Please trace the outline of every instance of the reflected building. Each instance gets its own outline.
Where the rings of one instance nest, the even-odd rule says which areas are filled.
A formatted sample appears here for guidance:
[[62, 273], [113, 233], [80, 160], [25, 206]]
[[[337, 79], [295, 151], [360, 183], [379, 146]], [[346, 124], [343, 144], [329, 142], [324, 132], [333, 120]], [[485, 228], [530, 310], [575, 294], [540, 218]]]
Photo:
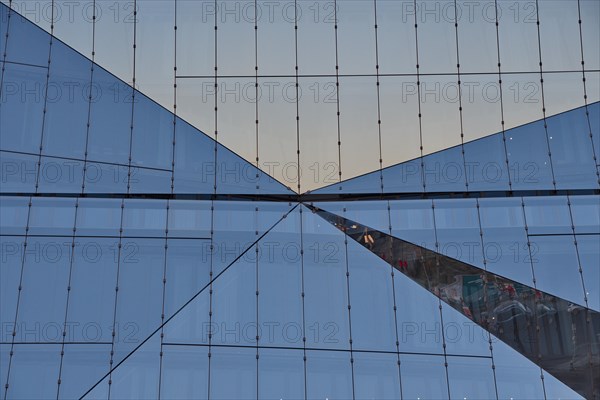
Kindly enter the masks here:
[[191, 2], [182, 0], [76, 3], [56, 0], [38, 2], [1, 1], [0, 10], [1, 301], [0, 376], [2, 399], [66, 398], [263, 399], [487, 399], [600, 398], [600, 107], [599, 4], [593, 1], [488, 2], [444, 1]]

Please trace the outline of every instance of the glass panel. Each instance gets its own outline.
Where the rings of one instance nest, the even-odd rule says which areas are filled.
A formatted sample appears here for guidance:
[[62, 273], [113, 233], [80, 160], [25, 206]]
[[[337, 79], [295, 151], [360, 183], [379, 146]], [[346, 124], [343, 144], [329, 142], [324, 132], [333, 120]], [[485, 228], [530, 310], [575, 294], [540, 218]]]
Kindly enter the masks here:
[[598, 188], [593, 150], [590, 142], [588, 121], [585, 112], [585, 108], [579, 108], [547, 119], [549, 143], [552, 154], [552, 161], [558, 189]]
[[455, 20], [455, 15], [454, 1], [450, 0], [445, 0], [434, 2], [420, 0], [416, 2], [418, 33], [418, 44], [420, 71], [422, 73], [449, 73], [455, 71], [457, 62], [456, 57], [457, 53], [454, 24]]
[[326, 351], [307, 351], [306, 368], [306, 376], [307, 398], [331, 398], [347, 399], [353, 397], [352, 388], [352, 373], [350, 360], [351, 356], [350, 352], [342, 351], [338, 352]]
[[458, 146], [426, 156], [423, 160], [424, 164], [424, 177], [426, 186], [425, 190], [428, 192], [449, 191], [465, 191], [467, 179], [465, 172], [465, 165], [462, 154], [462, 148]]
[[[484, 137], [489, 140], [489, 135], [502, 131], [502, 107], [505, 101], [504, 96], [510, 93], [504, 85], [502, 87], [502, 103], [501, 105], [500, 79], [498, 75], [486, 74], [465, 74], [461, 76], [461, 92], [464, 141], [467, 142]], [[466, 48], [469, 53], [470, 50], [461, 43], [461, 49]], [[474, 52], [473, 56], [478, 57], [480, 53]], [[495, 43], [491, 51], [496, 52]], [[487, 6], [488, 9], [492, 8], [491, 13], [493, 13], [493, 7]], [[466, 17], [467, 9], [465, 6], [464, 12]], [[488, 68], [487, 70], [491, 72], [494, 68]], [[490, 27], [495, 26], [491, 22]], [[496, 62], [494, 57], [494, 67]], [[487, 149], [488, 152], [493, 150]]]
[[85, 150], [89, 104], [91, 72], [91, 62], [59, 41], [55, 41], [52, 46], [51, 58], [52, 62], [49, 73], [49, 78], [46, 94], [46, 112], [44, 121], [43, 146], [42, 153], [47, 155], [83, 159]]
[[517, 2], [503, 1], [498, 3], [499, 25], [499, 40], [500, 48], [499, 48], [503, 71], [535, 71], [539, 69], [538, 42], [536, 20], [537, 11], [535, 2]]
[[379, 350], [396, 351], [396, 331], [394, 315], [394, 303], [391, 274], [392, 270], [390, 266], [374, 254], [370, 252], [365, 252], [363, 246], [353, 241], [349, 241], [348, 246], [349, 294], [349, 303], [352, 307], [350, 312], [352, 332], [353, 349], [362, 350]]
[[469, 185], [469, 190], [475, 191], [482, 190], [508, 190], [509, 175], [506, 162], [506, 151], [501, 133], [469, 142], [464, 145], [466, 173]]
[[27, 222], [29, 197], [0, 197], [0, 235], [23, 235], [25, 232], [25, 227]]
[[[130, 87], [102, 68], [95, 65], [93, 74], [92, 101], [90, 112], [90, 126], [88, 136], [88, 159], [96, 161], [103, 161], [128, 165], [130, 144], [131, 122], [132, 91]], [[139, 102], [139, 97], [134, 101]]]
[[[357, 74], [374, 73], [376, 63], [375, 50], [374, 7], [372, 1], [362, 0], [347, 2], [337, 2], [337, 8], [339, 71], [342, 74]], [[377, 119], [373, 119], [373, 125]], [[373, 93], [375, 88], [373, 83]]]
[[[513, 349], [498, 339], [493, 336], [493, 353], [498, 394], [498, 398], [544, 398], [544, 390], [540, 376], [540, 368], [529, 360]], [[544, 374], [546, 378], [549, 374]]]
[[73, 259], [73, 264], [71, 268], [69, 304], [67, 318], [67, 341], [91, 343], [100, 342], [111, 342], [114, 313], [115, 291], [117, 280], [118, 238], [76, 238]]
[[449, 357], [448, 362], [448, 377], [451, 394], [450, 398], [464, 398], [462, 399], [478, 398], [482, 399], [486, 398], [490, 399], [496, 397], [496, 391], [491, 359], [485, 358]]
[[525, 206], [525, 214], [528, 230], [529, 235], [546, 234], [572, 234], [572, 227], [570, 212], [567, 197], [561, 196], [555, 197], [527, 197], [523, 199]]
[[[129, 169], [127, 165], [122, 165], [99, 163], [92, 162], [94, 163], [86, 162], [86, 179], [84, 193], [127, 193], [128, 173]], [[136, 167], [132, 167], [132, 171], [134, 171]]]
[[[488, 332], [483, 329], [474, 322], [445, 302], [442, 302], [442, 309], [444, 328], [443, 334], [446, 345], [447, 353], [454, 355], [465, 355], [486, 356], [490, 355], [488, 339]], [[479, 302], [481, 283], [479, 276], [467, 276], [457, 277], [457, 296], [459, 299], [452, 297], [454, 288], [445, 288], [444, 291], [445, 300], [455, 302], [458, 300], [463, 304], [463, 310], [458, 310], [469, 315], [473, 312], [480, 312], [475, 305]], [[481, 398], [487, 398], [487, 396], [481, 396]]]
[[[0, 65], [4, 69], [1, 94], [0, 111], [0, 149], [34, 153], [39, 153], [44, 103], [44, 99], [47, 69], [17, 64], [6, 63]], [[11, 25], [20, 25], [18, 18], [11, 18]]]
[[178, 119], [176, 125], [174, 179], [175, 193], [212, 193], [214, 190], [214, 176], [215, 172], [214, 163], [215, 157], [213, 140], [187, 123]]
[[600, 8], [600, 4], [594, 1], [580, 1], [582, 25], [581, 24], [586, 69], [596, 69], [600, 68], [600, 52], [598, 49], [598, 37], [600, 37], [600, 26], [599, 22]]
[[480, 215], [483, 234], [484, 247], [488, 271], [498, 274], [528, 285], [532, 284], [531, 258], [529, 254], [521, 201], [514, 199], [480, 199]]
[[258, 398], [263, 399], [294, 399], [305, 398], [305, 379], [303, 353], [301, 350], [278, 349], [259, 349], [258, 372]]
[[73, 229], [75, 222], [75, 199], [64, 198], [60, 199], [44, 198], [31, 198], [32, 205], [29, 220], [29, 234], [34, 235], [50, 235], [54, 236], [61, 235], [73, 235]]
[[[406, 352], [443, 353], [441, 331], [441, 326], [439, 306], [439, 300], [433, 295], [403, 274], [395, 272], [394, 277], [397, 311], [397, 327], [400, 345], [399, 344], [400, 351]], [[410, 307], [407, 303], [407, 299], [410, 299]]]
[[328, 211], [335, 214], [342, 215], [346, 218], [360, 223], [366, 226], [385, 232], [389, 232], [389, 226], [390, 224], [388, 210], [388, 201], [373, 200], [373, 201], [366, 200], [358, 202], [353, 201], [343, 202], [317, 202], [312, 204], [316, 207]]
[[[335, 74], [335, 21], [336, 11], [334, 2], [326, 0], [319, 0], [314, 2], [297, 2], [298, 18], [298, 60], [300, 74]], [[271, 43], [275, 37], [262, 35], [259, 38], [259, 46], [263, 42]], [[287, 69], [281, 69], [278, 73], [293, 72], [294, 62], [292, 61]], [[289, 50], [293, 50], [294, 36], [284, 44]], [[289, 32], [293, 35], [293, 15], [288, 26]], [[283, 52], [270, 50], [271, 55], [277, 55]], [[259, 63], [264, 65], [264, 59], [259, 56]], [[286, 15], [294, 12], [293, 6]], [[265, 14], [261, 20], [265, 22]], [[261, 73], [265, 72], [261, 66]]]
[[[258, 263], [258, 291], [259, 345], [266, 346], [302, 347], [303, 320], [302, 287], [302, 277], [300, 225], [300, 217], [299, 208], [290, 213], [282, 223], [277, 224], [259, 244]], [[254, 254], [247, 253], [248, 258], [254, 258]], [[284, 388], [278, 388], [280, 392], [285, 393]], [[299, 357], [303, 356], [299, 353], [292, 353]], [[281, 398], [293, 397], [288, 395]], [[262, 218], [259, 212], [258, 218]], [[266, 389], [266, 393], [272, 393]], [[261, 354], [261, 363], [263, 359]]]
[[[414, 6], [409, 2], [404, 3], [400, 2], [391, 2], [383, 1], [377, 3], [377, 16], [378, 34], [379, 70], [381, 74], [402, 73], [414, 73], [416, 70], [415, 31], [414, 26]], [[415, 121], [417, 113], [414, 113]], [[402, 37], [402, 41], [397, 39]]]
[[400, 394], [400, 373], [398, 357], [396, 354], [385, 354], [357, 352], [353, 353], [354, 361], [354, 394], [355, 398], [364, 399], [370, 398], [385, 399], [398, 399], [402, 397]]
[[589, 307], [595, 310], [600, 310], [600, 236], [596, 235], [577, 235], [576, 239], [579, 258], [583, 272], [584, 282], [588, 304]]
[[578, 233], [600, 233], [600, 197], [596, 196], [571, 196], [569, 200], [571, 204], [571, 210], [575, 232]]
[[[592, 138], [593, 146], [595, 151], [596, 157], [599, 157], [600, 151], [600, 101], [587, 107], [588, 114]], [[600, 165], [597, 159], [597, 166], [600, 166]]]
[[[470, 72], [490, 72], [495, 70], [497, 66], [497, 49], [495, 19], [496, 16], [494, 4], [486, 2], [484, 3], [472, 3], [467, 0], [460, 0], [457, 4], [458, 33], [460, 65], [461, 71]], [[450, 22], [454, 22], [453, 7], [450, 7], [445, 17], [450, 19]]]
[[[118, 283], [119, 288], [116, 309], [116, 323], [115, 327], [118, 335], [115, 339], [115, 362], [118, 362], [161, 324], [162, 299], [164, 263], [164, 239], [126, 239], [121, 243], [121, 247]], [[158, 358], [158, 349], [155, 354]]]
[[[303, 246], [304, 254], [305, 326], [307, 337], [306, 347], [330, 348], [349, 348], [348, 313], [346, 266], [344, 239], [343, 235], [327, 222], [309, 212], [303, 211]], [[328, 393], [313, 392], [309, 384], [308, 397], [325, 397]]]
[[162, 346], [163, 350], [161, 384], [161, 390], [160, 397], [167, 399], [196, 399], [205, 398], [208, 393], [208, 352], [209, 348], [205, 346]]
[[22, 273], [22, 290], [20, 296], [17, 323], [17, 335], [14, 341], [33, 342], [61, 342], [64, 325], [67, 295], [68, 280], [71, 251], [71, 240], [63, 238], [29, 237], [27, 243], [27, 248], [25, 252], [25, 263]]
[[[218, 31], [217, 36], [217, 52], [218, 72], [222, 75], [250, 75], [254, 73], [254, 38], [253, 31], [254, 21], [253, 16], [254, 2], [251, 0], [242, 0], [234, 2], [223, 2], [218, 4], [216, 11]], [[214, 17], [207, 22], [209, 23], [214, 22]], [[293, 6], [291, 9], [293, 14]]]
[[83, 345], [79, 344], [67, 344], [64, 349], [64, 353], [60, 378], [61, 382], [58, 394], [58, 398], [63, 399], [68, 399], [79, 398], [109, 370], [109, 366], [111, 346], [109, 345], [87, 344]]
[[[560, 73], [544, 73], [544, 103], [547, 116], [553, 116], [552, 119], [561, 117], [555, 114], [567, 112], [577, 114], [573, 109], [584, 105], [584, 98], [582, 72], [562, 72]], [[592, 78], [594, 75], [586, 73], [586, 91], [593, 91], [595, 86]], [[597, 95], [590, 92], [587, 99], [590, 103], [597, 100]], [[573, 125], [573, 136], [577, 136], [576, 132], [580, 131], [579, 124]], [[570, 131], [569, 126], [566, 131]], [[580, 118], [578, 116], [574, 120]]]
[[192, 2], [179, 2], [177, 5], [177, 39], [178, 49], [186, 49], [186, 51], [177, 51], [177, 67], [180, 75], [206, 75], [210, 76], [214, 74], [214, 57], [215, 51], [214, 28], [215, 15], [216, 11], [215, 7], [214, 0], [201, 0]]
[[[506, 130], [541, 119], [543, 116], [542, 110], [541, 87], [539, 72], [535, 73], [531, 72], [526, 74], [506, 73], [506, 69], [502, 68], [502, 86], [505, 127]], [[535, 60], [536, 70], [538, 70], [537, 49], [537, 42], [535, 45]], [[505, 57], [501, 54], [502, 65], [504, 66]], [[513, 47], [518, 48], [524, 44], [518, 44]], [[533, 3], [523, 3], [519, 2], [520, 5], [529, 4]], [[528, 39], [524, 38], [523, 43], [526, 43]], [[508, 131], [506, 136], [508, 142]], [[536, 26], [534, 21], [533, 26]]]
[[180, 200], [169, 202], [168, 217], [169, 228], [168, 237], [210, 238], [211, 212], [211, 202], [207, 201], [193, 201]]
[[133, 109], [132, 156], [132, 163], [140, 167], [149, 167], [167, 169], [171, 168], [173, 145], [173, 115], [165, 109], [139, 92], [135, 92], [135, 103]]
[[[48, 61], [50, 37], [47, 33], [33, 24], [27, 19], [16, 13], [12, 13], [9, 28], [9, 35], [10, 39], [6, 48], [7, 56], [6, 60], [11, 62], [35, 65], [44, 66], [48, 66]], [[44, 11], [50, 14], [50, 10], [46, 9]]]
[[257, 384], [256, 371], [257, 367], [256, 354], [256, 349], [248, 348], [214, 347], [211, 350], [210, 396], [210, 398], [227, 400], [232, 399], [242, 399], [255, 398], [257, 391]]
[[206, 240], [178, 239], [169, 239], [168, 244], [166, 266], [166, 286], [164, 306], [165, 308], [165, 315], [169, 317], [189, 300], [209, 282], [210, 260], [210, 242]]
[[433, 213], [432, 201], [406, 200], [408, 201], [390, 201], [391, 214], [392, 235], [409, 242], [431, 249], [435, 248]]
[[574, 302], [581, 305], [585, 304], [581, 278], [578, 268], [578, 261], [573, 235], [561, 235], [559, 236], [540, 236], [530, 237], [532, 262], [538, 289]]
[[448, 397], [448, 386], [444, 364], [444, 356], [418, 355], [408, 355], [403, 354], [401, 357], [402, 393], [405, 398], [435, 398], [439, 399]]
[[57, 390], [57, 381], [59, 370], [61, 345], [16, 345], [13, 350], [14, 354], [12, 358], [10, 377], [8, 381], [8, 389], [5, 397], [13, 399], [38, 399], [47, 398], [49, 394], [55, 394]]
[[171, 183], [172, 171], [143, 168], [132, 166], [131, 170], [130, 189], [130, 193], [171, 193]]
[[[164, 343], [176, 343], [195, 344], [197, 343], [208, 344], [210, 334], [219, 334], [216, 325], [212, 325], [209, 318], [210, 304], [210, 289], [201, 287], [192, 293], [185, 293], [186, 288], [183, 288], [184, 292], [181, 295], [181, 299], [185, 302], [189, 302], [169, 323], [164, 326]], [[168, 309], [171, 314], [178, 309], [173, 311], [173, 303], [180, 301], [177, 298], [174, 302], [172, 293], [175, 289], [167, 283], [167, 298], [170, 304]]]
[[41, 157], [41, 165], [39, 175], [39, 192], [44, 193], [78, 193], [82, 191], [83, 175], [83, 169], [84, 163], [83, 161], [63, 159], [51, 157]]
[[118, 236], [121, 222], [121, 205], [122, 201], [118, 199], [106, 199], [80, 198], [77, 211], [77, 234], [83, 236]]
[[513, 190], [531, 190], [544, 188], [549, 189], [553, 188], [552, 181], [552, 172], [548, 155], [548, 145], [543, 121], [539, 121], [510, 130], [506, 132], [506, 143]]
[[[294, 75], [296, 62], [296, 52], [295, 31], [298, 36], [298, 57], [300, 71], [304, 70], [302, 61], [310, 58], [303, 55], [301, 38], [310, 35], [310, 27], [303, 27], [304, 24], [311, 21], [308, 5], [318, 6], [318, 3], [296, 3], [292, 1], [286, 1], [274, 3], [262, 0], [257, 2], [256, 14], [258, 18], [257, 43], [258, 73], [262, 75]], [[243, 23], [238, 34], [246, 37], [247, 52], [251, 52], [255, 48], [254, 37], [255, 9], [254, 4], [243, 2], [235, 5], [241, 6], [242, 10]], [[242, 75], [249, 75], [254, 72], [254, 55], [244, 53], [244, 70]], [[310, 53], [311, 58], [315, 42], [311, 42]], [[333, 39], [333, 25], [330, 32], [331, 39]], [[298, 30], [293, 29], [297, 20]], [[328, 67], [333, 68], [335, 61]], [[235, 63], [239, 61], [229, 60]]]
[[[18, 290], [21, 274], [23, 245], [24, 237], [6, 236], [0, 236], [0, 244], [2, 251], [2, 256], [0, 259], [0, 300], [0, 320], [3, 327], [0, 338], [0, 342], [12, 342], [12, 331], [14, 326], [17, 300], [19, 292]], [[0, 376], [3, 380], [6, 376]]]
[[167, 202], [163, 200], [146, 200], [125, 200], [125, 204], [123, 210], [123, 219], [122, 223], [124, 236], [143, 237], [164, 237], [166, 232]]
[[[577, 70], [581, 68], [581, 48], [580, 35], [578, 22], [579, 18], [578, 2], [566, 0], [539, 3], [540, 37], [542, 52], [543, 70], [557, 70], [561, 71], [572, 70]], [[588, 2], [584, 0], [583, 3]]]

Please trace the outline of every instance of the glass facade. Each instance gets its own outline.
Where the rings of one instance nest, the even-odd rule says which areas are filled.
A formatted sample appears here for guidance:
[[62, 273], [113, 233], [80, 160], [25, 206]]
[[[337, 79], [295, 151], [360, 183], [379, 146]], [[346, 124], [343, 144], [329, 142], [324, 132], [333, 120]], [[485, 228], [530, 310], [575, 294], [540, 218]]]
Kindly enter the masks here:
[[600, 398], [600, 52], [600, 9], [596, 0], [513, 2], [345, 0], [312, 2], [141, 0], [128, 2], [0, 1], [0, 333], [0, 395], [3, 399], [140, 398], [191, 399], [510, 399]]

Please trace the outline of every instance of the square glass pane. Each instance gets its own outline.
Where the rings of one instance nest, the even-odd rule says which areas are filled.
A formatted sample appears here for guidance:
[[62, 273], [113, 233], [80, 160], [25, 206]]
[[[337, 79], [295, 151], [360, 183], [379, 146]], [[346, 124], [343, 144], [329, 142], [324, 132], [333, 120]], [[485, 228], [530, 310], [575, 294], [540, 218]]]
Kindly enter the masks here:
[[259, 349], [258, 372], [258, 398], [271, 399], [304, 398], [305, 384], [305, 379], [303, 353], [300, 349], [296, 350], [284, 349]]
[[206, 346], [163, 346], [163, 350], [161, 382], [161, 398], [177, 399], [205, 398], [208, 394], [208, 383], [209, 379], [208, 368], [208, 352], [209, 348]]
[[[9, 28], [9, 35], [10, 39], [6, 50], [7, 56], [6, 60], [12, 62], [42, 66], [46, 67], [48, 63], [50, 36], [42, 29], [34, 25], [31, 21], [17, 13], [12, 13]], [[38, 13], [34, 13], [35, 18], [42, 18]]]
[[212, 204], [208, 201], [196, 201], [179, 200], [169, 202], [168, 218], [169, 228], [168, 237], [206, 238], [210, 238], [211, 213], [210, 208]]
[[57, 198], [59, 199], [38, 197], [31, 199], [32, 206], [29, 217], [29, 234], [34, 235], [73, 235], [73, 229], [75, 225], [75, 206], [76, 200], [71, 198]]
[[81, 198], [80, 198], [77, 211], [77, 234], [81, 236], [118, 236], [121, 222], [121, 206], [122, 200], [118, 199]]
[[123, 194], [127, 192], [128, 175], [129, 169], [128, 165], [121, 165], [96, 162], [91, 162], [87, 161], [86, 165], [85, 184], [84, 193], [119, 193]]
[[350, 360], [351, 356], [350, 352], [344, 351], [307, 351], [306, 368], [306, 385], [307, 389], [306, 398], [313, 398], [345, 399], [353, 397], [352, 386], [352, 373]]
[[106, 373], [109, 371], [109, 366], [111, 346], [107, 344], [105, 345], [93, 344], [67, 344], [64, 349], [64, 353], [60, 378], [61, 382], [58, 394], [58, 398], [65, 399], [79, 398]]
[[[7, 63], [0, 65], [3, 69], [2, 98], [0, 105], [0, 149], [5, 150], [10, 150], [22, 152], [39, 153], [42, 125], [45, 92], [41, 89], [46, 86], [46, 73], [48, 69], [18, 64]], [[19, 19], [11, 17], [11, 25], [20, 25]]]
[[501, 134], [497, 134], [469, 142], [464, 145], [466, 172], [470, 190], [476, 191], [481, 190], [505, 190], [509, 188], [509, 172], [507, 168], [506, 155], [503, 139]]
[[64, 159], [42, 156], [38, 180], [39, 186], [38, 191], [42, 193], [80, 193], [82, 190], [84, 161]]
[[210, 398], [227, 400], [232, 399], [251, 399], [256, 397], [257, 387], [257, 379], [256, 375], [257, 371], [256, 349], [250, 348], [220, 347], [213, 347], [211, 351], [210, 397]]
[[415, 355], [403, 354], [401, 357], [402, 391], [404, 397], [409, 398], [435, 398], [439, 399], [448, 397], [448, 386], [443, 356], [421, 355]]
[[8, 382], [8, 389], [6, 393], [6, 398], [17, 399], [40, 399], [48, 396], [49, 393], [55, 394], [58, 387], [57, 382], [59, 374], [60, 353], [61, 349], [61, 345], [17, 345], [13, 349], [14, 353], [12, 357], [10, 376]]
[[126, 200], [123, 209], [123, 219], [122, 223], [124, 236], [143, 237], [164, 237], [166, 230], [167, 203], [163, 200]]
[[20, 235], [24, 234], [29, 210], [28, 206], [30, 199], [27, 197], [2, 197], [0, 200], [0, 235]]
[[131, 170], [130, 187], [130, 193], [169, 193], [173, 190], [171, 184], [172, 172], [171, 171], [138, 167], [132, 166]]
[[392, 235], [401, 239], [426, 248], [433, 249], [435, 245], [433, 214], [432, 201], [409, 200], [407, 201], [390, 201], [391, 213], [391, 217]]
[[448, 360], [448, 377], [451, 394], [450, 398], [482, 398], [494, 398], [496, 395], [494, 372], [492, 368], [492, 362], [491, 358], [460, 357], [450, 357]]
[[400, 399], [400, 368], [398, 354], [373, 353], [363, 352], [353, 353], [354, 361], [354, 382], [355, 398]]

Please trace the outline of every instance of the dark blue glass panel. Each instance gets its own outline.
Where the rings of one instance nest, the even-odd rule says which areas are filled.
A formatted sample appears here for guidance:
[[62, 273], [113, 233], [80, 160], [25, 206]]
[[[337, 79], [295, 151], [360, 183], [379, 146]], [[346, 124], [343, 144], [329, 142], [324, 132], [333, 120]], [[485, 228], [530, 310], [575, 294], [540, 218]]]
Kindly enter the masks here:
[[556, 236], [538, 236], [530, 237], [531, 245], [531, 255], [537, 286], [538, 289], [574, 302], [581, 305], [585, 305], [584, 298], [584, 293], [582, 285], [574, 239], [572, 235], [558, 235]]
[[[345, 247], [343, 234], [326, 221], [308, 211], [303, 210], [303, 245], [304, 255], [305, 327], [307, 338], [306, 347], [349, 349], [349, 329]], [[316, 396], [319, 391], [315, 392], [309, 387], [309, 397]]]
[[[183, 301], [182, 305], [184, 304], [195, 296], [193, 300], [188, 304], [171, 320], [164, 327], [164, 343], [171, 343], [194, 344], [208, 344], [210, 334], [219, 334], [216, 325], [212, 325], [209, 318], [210, 300], [209, 287], [202, 291], [202, 286], [194, 292], [193, 288], [183, 288], [184, 292], [176, 296], [171, 294], [178, 289], [170, 286], [167, 282], [167, 299], [173, 299], [179, 303]], [[168, 310], [171, 314], [180, 308], [171, 303]], [[188, 294], [184, 291], [189, 290]]]
[[12, 11], [9, 29], [9, 42], [6, 50], [7, 54], [6, 60], [20, 63], [47, 66], [48, 62], [50, 35], [19, 14]]
[[164, 239], [124, 239], [121, 244], [118, 284], [119, 288], [116, 309], [116, 327], [118, 337], [115, 338], [115, 360], [119, 361], [159, 326], [161, 322], [162, 300], [164, 261]]
[[516, 198], [507, 198], [503, 199], [480, 199], [480, 215], [483, 234], [484, 249], [487, 262], [487, 267], [489, 271], [527, 285], [532, 285], [533, 278], [531, 267], [531, 259], [528, 246], [521, 200]]
[[304, 369], [303, 352], [300, 350], [278, 349], [259, 349], [258, 374], [258, 398], [271, 399], [287, 399], [304, 398]]
[[[112, 383], [110, 390], [110, 398], [118, 399], [133, 398], [158, 398], [160, 371], [160, 335], [157, 334], [137, 350], [122, 364], [117, 367], [113, 372], [111, 377]], [[99, 393], [103, 391], [108, 380], [108, 376], [100, 384], [98, 389]], [[88, 398], [107, 398], [107, 396], [95, 396], [95, 391]]]
[[77, 213], [77, 234], [83, 236], [118, 236], [121, 222], [121, 205], [122, 201], [119, 199], [108, 199], [80, 198]]
[[90, 113], [90, 121], [88, 151], [88, 160], [102, 161], [127, 165], [128, 161], [130, 146], [132, 91], [130, 87], [99, 66], [95, 65], [93, 74], [92, 97], [92, 103]]
[[166, 276], [165, 307], [165, 316], [170, 316], [182, 306], [209, 282], [210, 260], [210, 240], [184, 239], [169, 239], [167, 245]]
[[[43, 114], [47, 69], [17, 64], [6, 63], [1, 65], [5, 68], [1, 91], [0, 106], [0, 149], [34, 153], [39, 153]], [[14, 18], [19, 25], [18, 19]]]
[[0, 56], [2, 60], [5, 57], [3, 56], [4, 52], [6, 43], [6, 34], [8, 30], [9, 12], [9, 8], [3, 4], [0, 4]]
[[0, 234], [5, 235], [21, 235], [25, 233], [25, 228], [27, 220], [29, 197], [0, 197]]
[[449, 398], [448, 391], [448, 386], [446, 376], [446, 368], [443, 366], [445, 361], [443, 356], [420, 355], [403, 355], [401, 357], [402, 389], [403, 397], [412, 399], [423, 398], [434, 398], [436, 399]]
[[438, 251], [447, 256], [484, 269], [482, 245], [481, 242], [477, 204], [475, 200], [470, 199], [450, 200], [435, 200], [435, 205], [434, 212], [435, 216], [437, 240], [439, 244]]
[[[421, 159], [417, 159], [405, 162], [398, 165], [387, 168], [382, 171], [384, 188], [384, 192], [388, 193], [393, 192], [423, 192], [423, 176], [421, 166]], [[375, 183], [374, 176], [359, 179], [367, 180], [372, 179]], [[348, 189], [347, 184], [342, 184], [345, 192]], [[354, 192], [352, 188], [350, 192]], [[372, 191], [375, 193], [378, 191]]]
[[584, 283], [589, 307], [596, 310], [600, 310], [600, 235], [577, 235], [578, 254], [583, 271]]
[[398, 356], [395, 354], [385, 354], [357, 352], [353, 353], [354, 361], [354, 391], [355, 398], [365, 399], [369, 398], [386, 399], [397, 399], [401, 398], [400, 391], [400, 372], [398, 362]]
[[201, 237], [210, 238], [211, 212], [211, 201], [193, 201], [179, 200], [169, 202], [168, 218], [169, 230], [169, 237], [183, 237], [196, 238]]
[[214, 193], [214, 176], [215, 172], [214, 165], [215, 156], [214, 151], [214, 141], [204, 134], [182, 120], [177, 120], [176, 126], [174, 178], [175, 178], [175, 191], [178, 193]]
[[208, 397], [208, 347], [204, 346], [163, 346], [163, 352], [161, 382], [161, 398], [168, 399], [199, 399]]
[[[258, 309], [260, 345], [266, 346], [302, 347], [302, 329], [303, 325], [302, 314], [302, 277], [300, 223], [300, 213], [298, 208], [293, 211], [281, 222], [275, 226], [258, 246]], [[275, 391], [265, 391], [274, 395]], [[255, 254], [247, 254], [253, 258]], [[291, 354], [299, 355], [293, 352]]]
[[90, 75], [91, 61], [71, 49], [59, 41], [54, 41], [52, 46], [50, 74], [46, 95], [46, 111], [44, 123], [43, 144], [42, 154], [63, 157], [83, 159], [85, 151], [90, 89]]
[[210, 398], [226, 400], [233, 399], [241, 399], [254, 398], [256, 395], [257, 387], [256, 370], [257, 366], [256, 361], [256, 349], [248, 348], [216, 347], [212, 348], [210, 383]]
[[83, 171], [84, 163], [83, 161], [63, 159], [50, 157], [42, 157], [38, 181], [39, 185], [38, 192], [43, 193], [77, 193], [81, 192], [83, 177]]
[[497, 134], [469, 142], [464, 144], [465, 160], [466, 172], [470, 191], [488, 190], [492, 191], [497, 190], [507, 190], [509, 187], [508, 183], [509, 179], [506, 161], [506, 154], [503, 140], [501, 134]]
[[465, 166], [462, 154], [462, 150], [460, 146], [456, 146], [445, 150], [428, 155], [423, 159], [424, 165], [424, 176], [426, 187], [425, 192], [431, 192], [460, 191], [466, 191], [466, 176], [464, 166]]
[[58, 394], [58, 399], [72, 399], [79, 398], [109, 370], [109, 366], [111, 346], [98, 344], [66, 344], [64, 350], [61, 374], [60, 378], [61, 382]]
[[27, 243], [27, 248], [25, 252], [25, 264], [23, 270], [22, 284], [17, 321], [17, 335], [14, 341], [34, 342], [61, 342], [66, 308], [69, 267], [69, 262], [71, 254], [71, 241], [65, 238], [29, 237]]
[[146, 167], [167, 169], [171, 169], [173, 146], [173, 114], [139, 92], [136, 92], [133, 112], [132, 163], [140, 167]]
[[571, 210], [575, 232], [578, 233], [600, 233], [600, 196], [572, 196], [569, 198], [571, 205]]
[[167, 200], [144, 200], [132, 199], [130, 200], [125, 200], [125, 204], [123, 210], [123, 235], [135, 237], [164, 237], [166, 234]]
[[552, 173], [548, 151], [548, 145], [543, 121], [538, 121], [509, 130], [505, 132], [510, 175], [511, 173], [512, 189], [518, 190], [553, 189]]
[[492, 367], [492, 360], [488, 358], [462, 357], [449, 357], [448, 362], [448, 376], [450, 391], [450, 398], [463, 399], [477, 398], [482, 399], [490, 399], [496, 397], [494, 377]]
[[439, 300], [429, 292], [401, 273], [395, 273], [394, 278], [397, 312], [397, 326], [400, 351], [406, 352], [443, 353], [442, 331], [439, 307]]
[[316, 351], [307, 351], [306, 372], [306, 376], [307, 398], [333, 398], [344, 399], [353, 398], [352, 387], [352, 375], [350, 359], [350, 352]]
[[572, 234], [572, 226], [570, 213], [567, 196], [557, 196], [555, 197], [527, 197], [523, 199], [525, 206], [525, 216], [529, 235], [546, 234]]
[[60, 353], [61, 349], [61, 345], [16, 345], [13, 350], [14, 354], [12, 358], [10, 376], [8, 382], [8, 389], [6, 393], [6, 398], [26, 400], [48, 398], [49, 395], [55, 398], [58, 386], [57, 381], [59, 373]]
[[35, 192], [35, 186], [37, 174], [37, 168], [38, 156], [0, 151], [1, 188], [2, 192], [14, 192], [31, 193]]
[[143, 168], [131, 166], [130, 191], [132, 193], [171, 193], [171, 182], [172, 172], [168, 171]]
[[233, 264], [230, 269], [213, 282], [212, 310], [213, 334], [212, 343], [218, 345], [226, 344], [239, 345], [251, 345], [256, 343], [257, 330], [256, 311], [256, 262], [251, 259], [257, 255], [252, 247], [248, 253]]
[[84, 193], [126, 193], [127, 191], [128, 173], [129, 169], [127, 165], [119, 165], [94, 162], [87, 162], [86, 165], [85, 188]]
[[[75, 224], [75, 199], [69, 198], [43, 198], [39, 197], [31, 199], [32, 206], [29, 218], [29, 234], [34, 235], [73, 235], [73, 228]], [[68, 241], [67, 237], [64, 241]]]
[[390, 201], [391, 213], [391, 217], [392, 235], [409, 242], [431, 249], [435, 249], [434, 223], [433, 216], [433, 203], [428, 200], [410, 200], [406, 201]]
[[118, 238], [76, 238], [74, 250], [73, 263], [71, 270], [70, 293], [67, 320], [69, 328], [67, 341], [91, 343], [104, 342], [111, 342], [111, 337], [114, 314], [115, 291], [117, 276]]
[[578, 108], [547, 119], [547, 127], [553, 166], [558, 189], [598, 188], [599, 184], [594, 161], [594, 152], [590, 141], [588, 121], [585, 112], [585, 108]]
[[0, 239], [0, 244], [2, 252], [2, 256], [0, 260], [0, 319], [2, 327], [0, 342], [12, 342], [12, 331], [14, 326], [17, 300], [19, 292], [18, 290], [21, 273], [23, 245], [24, 237], [8, 236], [2, 236]]
[[349, 294], [349, 299], [351, 307], [351, 315], [353, 349], [368, 350], [396, 351], [396, 322], [394, 318], [394, 295], [392, 287], [391, 266], [371, 252], [365, 252], [363, 246], [353, 241], [348, 241]]

